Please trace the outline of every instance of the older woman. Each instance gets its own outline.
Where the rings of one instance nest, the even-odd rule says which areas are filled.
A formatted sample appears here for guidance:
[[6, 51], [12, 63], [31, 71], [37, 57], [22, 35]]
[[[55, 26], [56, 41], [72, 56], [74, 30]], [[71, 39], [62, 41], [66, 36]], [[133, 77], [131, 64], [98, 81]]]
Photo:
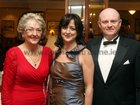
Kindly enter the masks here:
[[19, 21], [19, 23], [17, 29], [19, 33], [25, 41], [20, 45], [16, 47], [11, 48], [7, 51], [6, 58], [4, 64], [4, 73], [2, 79], [2, 105], [47, 105], [47, 99], [48, 95], [46, 91], [45, 80], [46, 82], [49, 72], [49, 70], [50, 64], [52, 60], [52, 52], [50, 48], [41, 46], [38, 43], [42, 37], [46, 34], [46, 24], [44, 20], [41, 16], [41, 15], [34, 13], [28, 13], [23, 15]]

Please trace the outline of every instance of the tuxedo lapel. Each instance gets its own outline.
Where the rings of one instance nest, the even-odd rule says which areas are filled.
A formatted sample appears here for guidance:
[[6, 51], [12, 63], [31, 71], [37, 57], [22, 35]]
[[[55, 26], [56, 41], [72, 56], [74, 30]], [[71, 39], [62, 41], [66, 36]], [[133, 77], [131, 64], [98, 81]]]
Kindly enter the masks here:
[[117, 68], [122, 64], [122, 61], [124, 58], [128, 49], [128, 46], [124, 38], [120, 37], [120, 39], [116, 53], [115, 58], [114, 58], [112, 66], [110, 72], [108, 76], [107, 82], [111, 80], [111, 77], [112, 79], [117, 71], [118, 73], [117, 69], [118, 70]]
[[93, 53], [93, 57], [95, 65], [96, 65], [95, 68], [95, 72], [97, 72], [97, 74], [95, 74], [99, 76], [96, 76], [100, 78], [99, 79], [103, 82], [104, 82], [100, 68], [98, 61], [98, 58], [100, 46], [102, 38], [101, 36], [97, 41], [96, 39], [96, 43], [93, 44], [92, 49], [91, 49]]

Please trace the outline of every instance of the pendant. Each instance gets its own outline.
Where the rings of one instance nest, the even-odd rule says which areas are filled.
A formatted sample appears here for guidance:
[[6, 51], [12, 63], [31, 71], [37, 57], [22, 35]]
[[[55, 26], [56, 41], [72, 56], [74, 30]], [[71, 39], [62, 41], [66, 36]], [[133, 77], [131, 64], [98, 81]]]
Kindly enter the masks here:
[[36, 64], [33, 65], [36, 67]]

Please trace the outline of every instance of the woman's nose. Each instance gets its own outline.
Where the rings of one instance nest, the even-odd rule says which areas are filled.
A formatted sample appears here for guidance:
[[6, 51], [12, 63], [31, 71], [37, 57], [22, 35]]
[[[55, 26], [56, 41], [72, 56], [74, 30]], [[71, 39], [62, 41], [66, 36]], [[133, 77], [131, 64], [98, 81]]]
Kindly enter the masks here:
[[70, 28], [67, 28], [66, 31], [68, 33], [70, 33]]

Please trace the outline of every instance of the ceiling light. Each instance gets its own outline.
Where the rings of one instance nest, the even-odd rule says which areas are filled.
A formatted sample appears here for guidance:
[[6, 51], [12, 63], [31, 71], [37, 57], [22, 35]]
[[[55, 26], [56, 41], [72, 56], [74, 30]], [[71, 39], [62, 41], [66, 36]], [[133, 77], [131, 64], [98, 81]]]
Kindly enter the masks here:
[[135, 14], [136, 10], [130, 10], [128, 11], [131, 15]]

